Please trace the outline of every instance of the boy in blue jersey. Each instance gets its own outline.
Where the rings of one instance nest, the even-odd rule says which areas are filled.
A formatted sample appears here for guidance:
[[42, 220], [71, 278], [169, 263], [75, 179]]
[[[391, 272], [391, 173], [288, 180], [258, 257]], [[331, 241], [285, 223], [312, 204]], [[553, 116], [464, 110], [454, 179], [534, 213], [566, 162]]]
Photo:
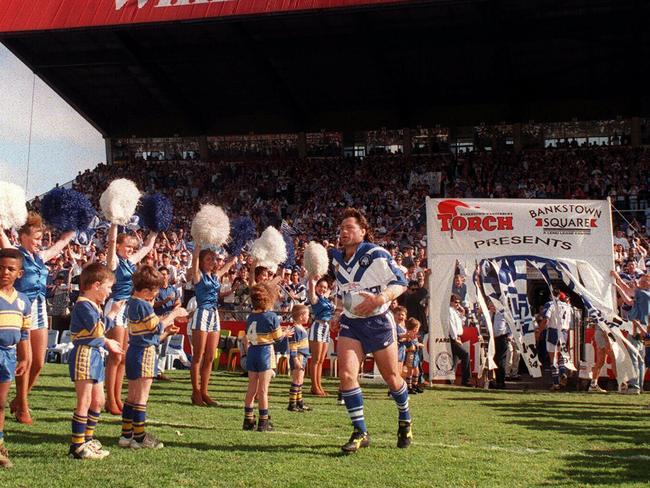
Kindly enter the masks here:
[[163, 284], [160, 288], [154, 303], [154, 310], [157, 316], [164, 317], [175, 308], [179, 307], [181, 303], [177, 288], [169, 283], [169, 270], [163, 266], [158, 268], [158, 270], [161, 274], [163, 278]]
[[4, 444], [4, 422], [5, 418], [4, 409], [11, 383], [16, 375], [24, 375], [27, 369], [31, 354], [29, 338], [31, 304], [25, 294], [15, 291], [14, 284], [23, 274], [23, 258], [21, 252], [12, 248], [0, 249], [0, 468], [8, 468], [12, 465], [9, 459], [7, 450]]
[[293, 330], [293, 334], [289, 342], [289, 360], [291, 371], [292, 383], [290, 389], [290, 393], [288, 410], [294, 412], [302, 412], [311, 410], [312, 409], [304, 404], [302, 393], [302, 388], [304, 377], [304, 373], [310, 353], [308, 337], [308, 334], [304, 326], [308, 323], [310, 314], [307, 306], [300, 304], [295, 304], [291, 312], [294, 325]]
[[282, 330], [279, 317], [271, 311], [277, 297], [277, 287], [270, 283], [266, 282], [251, 287], [251, 300], [254, 311], [247, 317], [246, 338], [248, 345], [246, 366], [249, 380], [247, 392], [245, 398], [245, 416], [242, 430], [254, 430], [256, 425], [254, 414], [254, 403], [257, 398], [259, 410], [259, 421], [256, 429], [261, 432], [273, 430], [268, 409], [268, 388], [273, 373], [272, 366], [273, 344], [278, 342], [286, 336], [290, 338], [291, 332]]
[[421, 324], [416, 318], [409, 318], [405, 323], [407, 334], [406, 333], [405, 352], [406, 380], [409, 394], [414, 394], [423, 393], [424, 391], [417, 386], [417, 382], [419, 374], [419, 349], [424, 346], [418, 341], [418, 334]]
[[105, 338], [105, 330], [111, 326], [120, 308], [120, 304], [114, 304], [105, 317], [101, 307], [109, 296], [115, 280], [114, 274], [103, 264], [93, 263], [84, 268], [79, 279], [81, 295], [72, 310], [70, 330], [74, 347], [70, 353], [69, 370], [71, 380], [75, 383], [76, 403], [72, 421], [72, 435], [69, 456], [74, 459], [102, 459], [110, 453], [103, 449], [101, 443], [93, 436], [105, 401], [104, 392], [105, 370], [101, 347], [118, 356], [122, 354], [121, 346], [117, 341]]
[[[172, 310], [181, 306], [181, 302], [178, 289], [169, 283], [169, 268], [162, 266], [157, 269], [161, 274], [163, 278], [163, 283], [154, 302], [154, 311], [161, 319], [167, 316]], [[168, 377], [163, 374], [165, 369], [166, 361], [167, 347], [167, 343], [162, 343], [158, 348], [159, 359], [158, 360], [158, 374], [155, 378], [160, 381], [171, 381]]]
[[165, 446], [150, 433], [145, 433], [146, 407], [153, 379], [156, 375], [156, 347], [169, 336], [177, 333], [179, 329], [174, 323], [174, 318], [188, 314], [183, 308], [176, 308], [163, 319], [159, 319], [154, 312], [153, 303], [163, 282], [161, 274], [152, 266], [144, 265], [133, 275], [133, 294], [127, 305], [129, 344], [126, 355], [126, 374], [128, 381], [128, 395], [122, 412], [122, 434], [117, 445], [134, 449], [147, 448], [159, 449]]
[[[122, 307], [117, 316], [113, 325], [106, 333], [107, 337], [118, 341], [123, 349], [127, 348], [128, 335], [127, 328], [126, 304], [130, 297], [133, 289], [132, 277], [136, 270], [138, 263], [146, 261], [148, 255], [154, 247], [157, 233], [150, 231], [145, 242], [137, 250], [138, 240], [133, 236], [125, 233], [119, 234], [117, 224], [112, 224], [108, 232], [107, 253], [107, 267], [115, 273], [115, 281], [110, 298], [107, 302], [105, 309], [106, 314], [115, 302], [120, 303]], [[125, 359], [124, 355], [117, 357], [111, 354], [107, 359], [106, 366], [106, 391], [107, 395], [106, 410], [115, 415], [121, 415], [123, 407], [122, 398], [122, 386], [125, 369]]]

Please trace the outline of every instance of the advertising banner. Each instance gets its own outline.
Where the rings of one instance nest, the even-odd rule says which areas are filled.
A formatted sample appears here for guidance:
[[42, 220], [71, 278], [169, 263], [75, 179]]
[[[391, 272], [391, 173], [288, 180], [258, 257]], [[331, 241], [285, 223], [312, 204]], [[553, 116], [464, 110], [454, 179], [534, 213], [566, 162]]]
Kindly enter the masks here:
[[[519, 258], [519, 265], [524, 264], [523, 270], [507, 270], [512, 282], [504, 290], [505, 304], [513, 313], [512, 323], [528, 319], [530, 311], [517, 318], [518, 307], [511, 307], [518, 295], [522, 302], [526, 300], [524, 282], [518, 290], [513, 288], [519, 274], [524, 273], [522, 278], [525, 283], [525, 265], [527, 261], [533, 262], [535, 257], [546, 258], [562, 262], [589, 292], [590, 301], [607, 315], [614, 310], [611, 282], [609, 275], [613, 265], [613, 236], [609, 201], [565, 200], [472, 199], [427, 199], [427, 239], [428, 261], [431, 268], [429, 313], [430, 321], [430, 351], [431, 361], [430, 376], [434, 379], [453, 379], [454, 375], [448, 366], [451, 351], [449, 335], [449, 303], [454, 275], [458, 273], [465, 277], [468, 292], [473, 293], [475, 288], [472, 283], [477, 265], [484, 259], [509, 256]], [[532, 355], [537, 353], [531, 343], [533, 331], [520, 330], [522, 347], [530, 354], [529, 372], [533, 364]], [[493, 271], [503, 274], [503, 270], [497, 268]], [[530, 374], [538, 375], [538, 370]], [[493, 268], [496, 261], [491, 260]]]
[[277, 0], [95, 0], [91, 1], [83, 0], [0, 0], [0, 33], [107, 26], [204, 19], [233, 16], [334, 8], [395, 3], [400, 3], [394, 0], [295, 0], [291, 1]]

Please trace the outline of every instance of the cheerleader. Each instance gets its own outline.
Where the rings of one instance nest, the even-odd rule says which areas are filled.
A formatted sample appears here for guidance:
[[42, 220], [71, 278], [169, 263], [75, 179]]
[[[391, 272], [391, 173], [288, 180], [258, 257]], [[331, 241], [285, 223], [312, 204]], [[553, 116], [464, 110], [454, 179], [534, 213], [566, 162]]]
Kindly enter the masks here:
[[[18, 250], [22, 253], [24, 260], [23, 268], [24, 272], [23, 276], [15, 282], [15, 289], [27, 295], [31, 303], [32, 326], [30, 331], [31, 361], [28, 365], [26, 373], [16, 378], [16, 396], [10, 404], [10, 411], [16, 415], [16, 420], [21, 423], [32, 424], [32, 420], [29, 412], [28, 395], [35, 383], [44, 364], [48, 338], [48, 321], [46, 305], [46, 285], [49, 271], [45, 263], [57, 257], [69, 243], [75, 235], [74, 231], [65, 232], [57, 242], [47, 249], [41, 250], [44, 227], [41, 216], [30, 212], [25, 223], [18, 231], [19, 243]], [[10, 248], [14, 247], [5, 233], [0, 231], [0, 244], [2, 248]]]
[[308, 291], [308, 297], [311, 305], [311, 309], [314, 316], [314, 320], [309, 330], [309, 346], [312, 359], [310, 366], [311, 388], [311, 394], [318, 396], [327, 396], [327, 393], [323, 390], [321, 382], [323, 362], [326, 356], [330, 339], [330, 330], [329, 321], [331, 320], [334, 310], [334, 304], [329, 300], [330, 290], [329, 282], [325, 278], [315, 279], [310, 276]]
[[[114, 326], [106, 331], [106, 337], [119, 343], [122, 350], [126, 351], [128, 341], [126, 305], [131, 296], [133, 288], [132, 277], [136, 270], [136, 265], [142, 261], [154, 248], [157, 232], [149, 232], [147, 239], [141, 248], [136, 251], [137, 239], [131, 235], [124, 233], [118, 234], [118, 225], [113, 223], [109, 229], [107, 249], [107, 267], [114, 272], [116, 279], [111, 295], [105, 306], [106, 315], [116, 301], [122, 305], [116, 317]], [[125, 371], [125, 355], [117, 355], [109, 354], [106, 366], [106, 411], [114, 415], [121, 415], [123, 407], [121, 396], [123, 379]]]
[[211, 398], [208, 393], [209, 382], [216, 350], [219, 340], [220, 321], [217, 308], [221, 284], [220, 280], [236, 262], [236, 257], [231, 257], [221, 268], [217, 269], [218, 264], [215, 252], [209, 249], [201, 249], [200, 245], [196, 244], [193, 254], [191, 273], [194, 286], [197, 308], [192, 321], [192, 348], [193, 352], [191, 366], [192, 394], [191, 398], [192, 404], [200, 406], [218, 406], [218, 403]]

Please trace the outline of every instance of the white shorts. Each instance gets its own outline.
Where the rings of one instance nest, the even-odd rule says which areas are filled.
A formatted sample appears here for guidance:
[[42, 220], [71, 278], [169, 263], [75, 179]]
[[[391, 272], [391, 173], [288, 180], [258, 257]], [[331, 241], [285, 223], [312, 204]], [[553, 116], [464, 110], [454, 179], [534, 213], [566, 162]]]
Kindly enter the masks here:
[[191, 330], [196, 330], [208, 332], [219, 332], [220, 328], [220, 321], [219, 314], [217, 309], [211, 309], [197, 308], [197, 309], [193, 316], [190, 326]]
[[[128, 324], [127, 307], [128, 300], [123, 300], [123, 304], [118, 313], [114, 321], [115, 327], [127, 328]], [[111, 297], [106, 303], [104, 310], [105, 317], [111, 309], [115, 301]]]
[[309, 330], [308, 336], [308, 340], [311, 341], [323, 343], [329, 343], [330, 339], [330, 327], [329, 322], [319, 320], [315, 320], [312, 324]]
[[43, 329], [47, 329], [48, 327], [47, 306], [45, 297], [39, 294], [32, 303], [31, 312], [31, 329], [34, 330]]

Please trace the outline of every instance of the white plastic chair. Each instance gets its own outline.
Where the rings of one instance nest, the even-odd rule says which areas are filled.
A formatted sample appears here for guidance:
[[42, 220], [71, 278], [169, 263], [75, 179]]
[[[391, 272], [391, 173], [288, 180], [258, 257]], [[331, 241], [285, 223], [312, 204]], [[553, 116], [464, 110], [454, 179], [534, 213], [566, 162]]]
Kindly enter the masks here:
[[172, 336], [167, 340], [166, 349], [166, 361], [165, 370], [171, 370], [175, 369], [173, 365], [175, 359], [179, 359], [184, 365], [187, 361], [187, 357], [184, 352], [183, 348], [184, 342], [184, 335], [177, 334]]
[[59, 333], [59, 331], [50, 329], [48, 331], [48, 340], [47, 347], [45, 355], [46, 360], [46, 362], [49, 354], [56, 345], [58, 341]]
[[68, 363], [68, 358], [69, 353], [73, 348], [74, 346], [72, 342], [70, 330], [64, 330], [61, 335], [60, 342], [54, 346], [51, 350], [60, 355], [60, 363]]

